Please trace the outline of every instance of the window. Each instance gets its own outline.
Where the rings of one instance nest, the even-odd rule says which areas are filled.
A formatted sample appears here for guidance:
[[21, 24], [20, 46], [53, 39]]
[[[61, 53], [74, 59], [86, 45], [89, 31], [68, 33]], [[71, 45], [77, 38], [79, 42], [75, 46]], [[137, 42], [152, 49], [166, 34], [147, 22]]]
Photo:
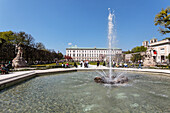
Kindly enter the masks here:
[[165, 58], [165, 56], [161, 56], [161, 62], [164, 62]]
[[158, 41], [156, 40], [155, 38], [154, 42]]
[[165, 53], [165, 49], [163, 48], [161, 48], [160, 51], [161, 54], [164, 54]]

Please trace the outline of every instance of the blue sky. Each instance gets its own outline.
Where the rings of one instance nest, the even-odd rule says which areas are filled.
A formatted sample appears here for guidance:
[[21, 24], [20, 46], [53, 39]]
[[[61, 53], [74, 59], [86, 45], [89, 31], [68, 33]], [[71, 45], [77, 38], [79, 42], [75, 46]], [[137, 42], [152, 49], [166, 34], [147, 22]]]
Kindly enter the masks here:
[[15, 32], [23, 31], [30, 34], [34, 37], [36, 42], [41, 42], [49, 49], [59, 50], [65, 54], [65, 48], [68, 47], [68, 43], [71, 43], [80, 47], [108, 47], [107, 41], [108, 21], [108, 8], [115, 10], [116, 20], [117, 37], [117, 42], [116, 47], [121, 48], [125, 50], [131, 49], [136, 46], [140, 46], [144, 40], [149, 40], [155, 36], [159, 41], [166, 37], [170, 37], [170, 35], [161, 35], [158, 30], [158, 26], [154, 26], [154, 18], [157, 13], [161, 11], [162, 8], [167, 8], [170, 4], [170, 0], [0, 0], [0, 31], [6, 31], [11, 30]]

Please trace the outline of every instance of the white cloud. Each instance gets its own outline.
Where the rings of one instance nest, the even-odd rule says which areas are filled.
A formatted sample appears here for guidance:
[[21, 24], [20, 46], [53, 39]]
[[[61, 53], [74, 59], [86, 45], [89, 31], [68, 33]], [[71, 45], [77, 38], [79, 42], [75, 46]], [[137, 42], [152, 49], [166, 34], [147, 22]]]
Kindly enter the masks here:
[[72, 45], [72, 43], [68, 43], [68, 45]]

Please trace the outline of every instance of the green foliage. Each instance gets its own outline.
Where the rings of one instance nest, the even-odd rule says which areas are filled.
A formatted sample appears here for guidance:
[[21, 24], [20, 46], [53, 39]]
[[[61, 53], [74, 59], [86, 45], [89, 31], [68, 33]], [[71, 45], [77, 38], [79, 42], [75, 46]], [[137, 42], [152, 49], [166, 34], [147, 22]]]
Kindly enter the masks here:
[[16, 34], [11, 31], [8, 31], [4, 32], [0, 32], [0, 38], [6, 40], [7, 43], [14, 43], [15, 37], [16, 39]]
[[15, 44], [19, 44], [20, 43], [24, 45], [31, 46], [33, 47], [34, 45], [34, 38], [29, 34], [27, 34], [24, 32], [15, 33], [11, 31], [8, 31], [4, 32], [0, 32], [0, 38], [6, 40], [7, 43]]
[[143, 52], [147, 50], [147, 48], [143, 46], [138, 47], [140, 46], [138, 46], [134, 48], [131, 50], [133, 53], [139, 52]]
[[26, 32], [18, 32], [20, 33], [15, 33], [17, 37], [16, 36], [14, 43], [15, 41], [15, 45], [16, 44], [22, 43], [21, 44], [33, 47], [34, 45], [34, 38], [29, 34], [24, 33]]
[[[97, 65], [97, 62], [93, 61], [89, 62], [90, 65]], [[104, 62], [100, 62], [100, 65], [103, 65]], [[107, 65], [107, 64], [106, 63], [106, 65]]]
[[49, 61], [54, 61], [55, 57], [56, 58], [60, 60], [63, 56], [63, 54], [61, 53], [57, 53], [53, 50], [49, 50], [45, 49], [45, 46], [41, 43], [40, 42], [35, 44], [34, 42], [34, 38], [29, 34], [27, 34], [24, 32], [15, 33], [11, 31], [7, 31], [5, 32], [0, 32], [0, 62], [6, 62], [10, 61], [15, 58], [16, 54], [15, 46], [20, 43], [22, 45], [23, 49], [23, 56], [25, 60], [29, 63], [32, 63], [36, 61], [44, 61], [42, 62]]
[[35, 47], [40, 50], [45, 50], [45, 48], [44, 43], [43, 45], [40, 41], [39, 43], [36, 43]]
[[164, 10], [163, 8], [162, 11], [157, 14], [154, 21], [156, 26], [159, 25], [160, 26], [159, 29], [160, 33], [164, 34], [169, 33], [170, 33], [170, 7], [168, 7]]
[[134, 47], [131, 51], [129, 49], [126, 53], [125, 51], [125, 54], [134, 53], [141, 52], [145, 52], [147, 49], [147, 47], [141, 46], [136, 46], [138, 47]]
[[132, 63], [133, 62], [137, 62], [137, 61], [142, 59], [143, 57], [139, 54], [133, 54], [131, 58]]
[[5, 61], [11, 61], [15, 56], [15, 46], [9, 43], [3, 43], [0, 48], [0, 62]]
[[165, 39], [162, 40], [169, 39], [170, 41], [170, 37], [166, 37]]
[[167, 58], [169, 61], [170, 63], [170, 52], [168, 56], [167, 57]]
[[5, 39], [0, 38], [0, 49], [2, 46], [6, 41]]
[[55, 58], [59, 58], [57, 59], [59, 60], [63, 58], [63, 54], [60, 52], [56, 54]]
[[126, 54], [130, 54], [132, 52], [129, 50], [124, 53]]

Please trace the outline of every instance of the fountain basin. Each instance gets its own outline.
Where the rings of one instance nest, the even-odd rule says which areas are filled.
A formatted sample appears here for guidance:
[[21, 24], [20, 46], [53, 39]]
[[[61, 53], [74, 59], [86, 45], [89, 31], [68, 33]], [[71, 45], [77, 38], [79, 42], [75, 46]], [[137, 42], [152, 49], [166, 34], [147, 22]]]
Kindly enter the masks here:
[[[0, 92], [0, 113], [13, 112], [30, 112], [34, 113], [39, 112], [39, 113], [46, 112], [58, 112], [56, 113], [65, 112], [73, 112], [82, 113], [86, 112], [93, 113], [100, 112], [104, 113], [113, 112], [111, 113], [124, 112], [122, 113], [132, 112], [136, 113], [137, 112], [168, 112], [170, 104], [169, 102], [170, 98], [170, 78], [165, 76], [156, 75], [151, 73], [136, 73], [128, 72], [123, 76], [127, 76], [129, 80], [127, 84], [119, 85], [115, 84], [96, 84], [93, 80], [96, 74], [96, 71], [76, 71], [78, 72], [60, 73], [52, 73], [41, 76], [38, 76], [28, 81], [24, 82], [6, 90]], [[122, 71], [118, 71], [117, 73], [113, 73], [113, 76], [119, 76], [119, 73], [122, 73]], [[106, 71], [106, 75], [110, 72]]]

